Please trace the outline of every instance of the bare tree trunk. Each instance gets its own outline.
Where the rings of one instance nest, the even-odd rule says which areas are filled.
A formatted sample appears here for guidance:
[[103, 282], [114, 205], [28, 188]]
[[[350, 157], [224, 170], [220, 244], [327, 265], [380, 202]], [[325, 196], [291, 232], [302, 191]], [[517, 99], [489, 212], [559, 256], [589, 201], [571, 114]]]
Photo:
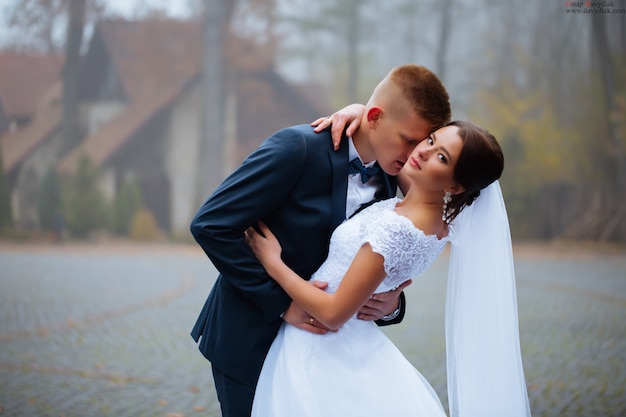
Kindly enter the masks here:
[[[626, 66], [626, 25], [622, 19], [620, 26], [619, 24], [620, 32], [620, 45], [621, 63]], [[622, 0], [619, 4], [620, 8], [626, 8], [626, 1]]]
[[609, 128], [609, 139], [612, 146], [612, 151], [609, 156], [613, 161], [615, 169], [611, 174], [618, 178], [610, 178], [611, 182], [615, 185], [615, 191], [619, 193], [623, 196], [626, 191], [626, 163], [623, 146], [619, 136], [619, 126], [616, 118], [611, 116], [618, 113], [615, 104], [614, 93], [616, 89], [616, 85], [613, 70], [613, 64], [606, 34], [606, 23], [604, 14], [593, 16], [592, 23], [592, 37], [594, 46], [594, 50], [597, 54], [597, 60], [600, 70], [607, 121]]
[[439, 78], [445, 83], [446, 62], [446, 58], [450, 35], [452, 29], [451, 20], [452, 14], [453, 0], [443, 0], [440, 2], [441, 12], [441, 17], [439, 38], [439, 42], [437, 50], [437, 55], [436, 72]]
[[347, 39], [348, 61], [348, 84], [347, 88], [348, 102], [353, 103], [359, 101], [358, 93], [359, 73], [359, 47], [361, 35], [360, 32], [360, 14], [361, 5], [360, 0], [351, 0], [348, 10], [352, 11], [348, 15], [348, 20], [347, 24], [348, 28]]
[[75, 146], [79, 140], [78, 123], [77, 125], [78, 103], [79, 73], [80, 65], [80, 48], [82, 43], [83, 31], [85, 16], [85, 0], [70, 0], [68, 3], [68, 17], [67, 35], [65, 49], [65, 66], [63, 72], [63, 104], [61, 132], [63, 145], [62, 144], [63, 151], [67, 150]]
[[413, 29], [415, 26], [419, 12], [419, 4], [412, 1], [407, 1], [402, 7], [400, 11], [403, 17], [405, 17], [408, 22], [408, 27], [403, 30], [404, 34], [404, 46], [406, 59], [404, 60], [407, 62], [419, 62], [418, 57], [418, 49], [419, 35], [418, 31]]
[[604, 14], [593, 16], [592, 25], [592, 37], [601, 76], [606, 115], [606, 120], [608, 127], [609, 141], [611, 145], [608, 158], [612, 163], [612, 169], [609, 173], [609, 183], [614, 185], [608, 189], [617, 196], [616, 201], [612, 199], [611, 207], [605, 207], [605, 210], [611, 213], [611, 217], [603, 225], [599, 238], [604, 241], [610, 238], [622, 219], [623, 208], [626, 203], [626, 160], [622, 141], [619, 135], [618, 119], [612, 115], [617, 114], [614, 94], [616, 87], [613, 63], [611, 59], [610, 50], [606, 33], [606, 23]]
[[46, 52], [50, 54], [57, 54], [60, 52], [58, 47], [55, 44], [52, 35], [54, 31], [54, 19], [50, 18], [44, 24], [45, 28], [42, 33], [43, 40], [46, 46]]
[[222, 168], [225, 112], [224, 104], [225, 90], [225, 70], [224, 47], [225, 39], [233, 9], [235, 0], [205, 0], [205, 5], [203, 25], [203, 45], [204, 51], [203, 62], [201, 132], [202, 138], [200, 156], [200, 169], [198, 187], [198, 201], [203, 201], [209, 194], [215, 190], [222, 180]]

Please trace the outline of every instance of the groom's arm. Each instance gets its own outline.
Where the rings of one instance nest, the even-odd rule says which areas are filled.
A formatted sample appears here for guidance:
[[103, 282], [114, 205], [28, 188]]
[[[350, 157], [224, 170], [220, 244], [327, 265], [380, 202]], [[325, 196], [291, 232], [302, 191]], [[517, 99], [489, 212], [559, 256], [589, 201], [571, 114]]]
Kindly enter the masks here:
[[274, 320], [287, 309], [292, 300], [284, 292], [267, 274], [245, 242], [244, 231], [249, 227], [255, 225], [284, 202], [293, 184], [300, 176], [306, 151], [304, 140], [300, 133], [292, 129], [286, 129], [275, 134], [267, 140], [232, 174], [225, 180], [200, 208], [191, 223], [191, 231], [197, 242], [226, 280], [257, 305], [267, 320]]

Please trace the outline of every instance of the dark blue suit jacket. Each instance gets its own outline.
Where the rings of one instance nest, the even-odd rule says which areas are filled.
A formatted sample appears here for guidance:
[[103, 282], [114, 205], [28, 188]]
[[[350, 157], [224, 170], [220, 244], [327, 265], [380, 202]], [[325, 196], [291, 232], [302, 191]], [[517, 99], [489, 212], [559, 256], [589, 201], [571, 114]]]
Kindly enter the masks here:
[[[200, 339], [199, 348], [205, 357], [224, 373], [241, 382], [252, 386], [256, 384], [265, 356], [282, 322], [280, 316], [291, 303], [290, 298], [267, 274], [245, 242], [243, 231], [263, 219], [281, 243], [283, 260], [299, 275], [308, 279], [327, 257], [330, 236], [335, 228], [345, 220], [348, 159], [348, 142], [344, 139], [338, 152], [333, 150], [329, 129], [319, 134], [314, 133], [309, 125], [299, 125], [281, 130], [271, 136], [226, 179], [201, 207], [191, 223], [191, 232], [220, 273], [192, 331], [192, 336], [196, 342]], [[395, 196], [397, 185], [395, 178], [386, 176], [386, 190], [377, 199]]]

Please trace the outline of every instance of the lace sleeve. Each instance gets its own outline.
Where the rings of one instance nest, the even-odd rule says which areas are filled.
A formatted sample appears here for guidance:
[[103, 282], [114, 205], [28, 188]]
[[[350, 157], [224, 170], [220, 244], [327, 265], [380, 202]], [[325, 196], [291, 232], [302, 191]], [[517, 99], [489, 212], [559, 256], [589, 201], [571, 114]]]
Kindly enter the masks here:
[[380, 254], [384, 257], [384, 269], [387, 275], [383, 283], [389, 289], [396, 287], [408, 279], [418, 276], [434, 261], [445, 245], [445, 242], [440, 241], [434, 236], [427, 236], [420, 230], [414, 227], [410, 220], [399, 215], [391, 214], [368, 224], [368, 231], [363, 243], [369, 243], [373, 251]]

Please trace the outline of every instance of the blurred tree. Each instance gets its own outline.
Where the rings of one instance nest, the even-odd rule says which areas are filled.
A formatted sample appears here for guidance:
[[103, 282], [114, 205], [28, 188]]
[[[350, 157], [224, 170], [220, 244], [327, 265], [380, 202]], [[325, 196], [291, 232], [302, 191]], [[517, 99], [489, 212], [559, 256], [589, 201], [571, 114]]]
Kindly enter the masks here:
[[601, 240], [613, 239], [619, 235], [622, 229], [622, 238], [626, 240], [626, 168], [625, 139], [621, 136], [623, 119], [619, 114], [619, 99], [626, 89], [626, 77], [622, 76], [621, 83], [615, 76], [616, 67], [621, 69], [624, 75], [623, 58], [616, 55], [621, 51], [618, 44], [611, 45], [607, 36], [607, 16], [603, 14], [591, 16], [591, 34], [592, 54], [590, 79], [597, 82], [596, 94], [599, 111], [596, 116], [597, 130], [600, 134], [596, 137], [598, 154], [603, 174], [598, 187], [602, 193], [601, 197], [602, 205], [592, 206], [585, 214], [587, 220], [582, 227], [577, 228], [577, 237], [587, 238], [591, 237]]
[[133, 20], [159, 20], [171, 18], [171, 16], [168, 16], [168, 11], [164, 1], [153, 2], [144, 0], [135, 0], [129, 3], [134, 5], [129, 17]]
[[225, 95], [225, 62], [224, 45], [235, 2], [235, 0], [205, 0], [203, 14], [202, 28], [203, 38], [202, 80], [202, 107], [201, 130], [203, 139], [200, 154], [200, 166], [208, 170], [207, 175], [200, 175], [199, 187], [197, 193], [197, 201], [201, 202], [218, 186], [222, 179], [222, 168], [225, 113], [224, 109]]
[[453, 30], [454, 26], [452, 23], [452, 13], [454, 5], [454, 0], [442, 0], [438, 5], [440, 9], [440, 17], [439, 38], [436, 50], [436, 64], [435, 71], [441, 80], [445, 83], [446, 75], [446, 58], [452, 30]]
[[[278, 32], [277, 27], [279, 17], [277, 13], [278, 0], [238, 0], [232, 14], [230, 24], [230, 32], [240, 37], [254, 41], [263, 55], [272, 61], [276, 59], [277, 48], [281, 37]], [[284, 0], [288, 4], [291, 0]]]
[[618, 88], [614, 74], [615, 66], [618, 62], [613, 62], [612, 55], [613, 55], [608, 42], [606, 30], [606, 19], [604, 14], [600, 14], [592, 17], [592, 34], [594, 59], [593, 62], [597, 63], [601, 84], [604, 108], [605, 122], [608, 127], [607, 131], [610, 153], [607, 161], [611, 164], [613, 168], [609, 178], [614, 186], [614, 190], [622, 196], [626, 195], [626, 158], [622, 141], [619, 137], [619, 129], [617, 115], [617, 104], [615, 99]]
[[61, 203], [61, 189], [59, 179], [55, 169], [51, 166], [47, 171], [40, 185], [38, 195], [38, 215], [40, 228], [45, 231], [58, 231], [62, 224]]
[[347, 0], [341, 3], [346, 9], [340, 7], [332, 6], [327, 9], [327, 12], [340, 14], [345, 13], [344, 9], [349, 11], [344, 17], [346, 18], [345, 23], [346, 27], [344, 33], [347, 52], [347, 71], [348, 75], [347, 90], [347, 96], [348, 102], [354, 102], [358, 101], [358, 86], [360, 75], [360, 67], [359, 56], [362, 40], [364, 36], [362, 7], [366, 4], [361, 0]]
[[[257, 40], [254, 35], [257, 31], [249, 33], [240, 31], [238, 26], [233, 27], [233, 20], [237, 10], [237, 18], [246, 21], [252, 21], [257, 28], [265, 26], [266, 44], [272, 54], [274, 48], [272, 23], [275, 0], [248, 0], [244, 1], [228, 0], [204, 0], [201, 9], [203, 41], [202, 78], [202, 122], [201, 131], [203, 136], [202, 147], [200, 154], [200, 166], [204, 167], [209, 171], [204, 175], [200, 176], [197, 193], [197, 201], [202, 202], [210, 192], [216, 188], [223, 179], [223, 144], [225, 140], [225, 130], [226, 119], [231, 116], [226, 113], [226, 87], [228, 83], [226, 73], [225, 44], [228, 32], [232, 32], [239, 36], [250, 36]], [[259, 25], [259, 21], [251, 18], [262, 16], [266, 24]], [[199, 3], [195, 0], [189, 4], [194, 8], [199, 8]]]
[[[63, 51], [66, 39], [59, 35], [62, 31], [60, 30], [67, 18], [66, 11], [71, 0], [14, 0], [13, 6], [5, 5], [4, 10], [7, 14], [7, 29], [13, 34], [7, 44], [2, 46], [6, 48], [20, 51], [48, 53], [59, 53]], [[100, 16], [104, 13], [105, 0], [87, 0], [86, 7], [86, 22], [91, 25]]]
[[62, 210], [69, 233], [73, 236], [79, 238], [83, 238], [88, 237], [90, 233], [105, 229], [107, 210], [104, 197], [98, 184], [98, 171], [87, 157], [84, 156], [80, 158], [76, 172], [62, 188]]
[[[363, 56], [368, 53], [364, 47], [376, 37], [380, 12], [380, 4], [370, 0], [347, 0], [340, 2], [333, 0], [320, 0], [314, 4], [310, 2], [292, 9], [302, 11], [302, 13], [281, 16], [281, 21], [289, 27], [292, 32], [297, 31], [304, 44], [299, 44], [297, 48], [302, 48], [300, 52], [307, 55], [311, 61], [318, 61], [325, 67], [333, 84], [329, 86], [330, 91], [340, 95], [334, 101], [345, 103], [363, 101], [359, 89], [363, 64]], [[368, 92], [372, 88], [368, 85]]]
[[424, 10], [424, 4], [420, 2], [416, 2], [412, 0], [409, 0], [398, 5], [390, 15], [393, 26], [396, 30], [400, 29], [399, 39], [402, 39], [402, 58], [404, 62], [418, 62], [418, 46], [421, 39], [420, 32], [414, 29], [420, 17]]
[[0, 232], [5, 232], [10, 230], [13, 226], [13, 220], [10, 193], [5, 172], [3, 166], [3, 162], [2, 149], [0, 146]]
[[114, 223], [113, 226], [116, 233], [126, 236], [130, 233], [131, 224], [135, 216], [142, 208], [142, 201], [140, 188], [137, 180], [134, 175], [128, 175], [123, 180], [119, 188], [118, 194], [114, 202], [113, 219]]
[[624, 58], [620, 56], [623, 24], [607, 24], [607, 15], [569, 15], [564, 13], [562, 5], [533, 2], [516, 12], [514, 20], [510, 9], [487, 0], [491, 36], [486, 38], [485, 47], [490, 52], [485, 61], [484, 72], [473, 74], [483, 92], [477, 94], [472, 116], [493, 131], [502, 143], [507, 161], [503, 182], [513, 229], [528, 237], [591, 239], [626, 239], [626, 210], [623, 203], [626, 162], [624, 158], [625, 141], [619, 102], [626, 84]]
[[61, 48], [58, 41], [54, 36], [55, 28], [58, 23], [57, 19], [64, 15], [64, 0], [23, 0], [16, 3], [13, 9], [9, 12], [8, 23], [8, 27], [11, 29], [15, 28], [20, 32], [20, 36], [16, 38], [25, 48], [39, 50], [50, 53], [59, 52]]
[[80, 48], [82, 43], [84, 22], [85, 18], [85, 0], [71, 0], [66, 4], [68, 17], [65, 50], [65, 63], [63, 71], [63, 87], [62, 110], [61, 133], [64, 152], [72, 148], [78, 144], [80, 137], [78, 130], [78, 108], [79, 102], [78, 93], [79, 87], [80, 55]]
[[490, 89], [476, 93], [476, 102], [481, 104], [470, 115], [470, 119], [487, 127], [499, 140], [505, 156], [505, 170], [501, 181], [507, 185], [503, 189], [507, 204], [507, 209], [512, 219], [511, 225], [514, 235], [518, 237], [536, 237], [543, 234], [539, 228], [543, 223], [532, 206], [544, 185], [572, 181], [579, 175], [581, 165], [576, 153], [576, 147], [571, 145], [572, 132], [565, 129], [556, 122], [555, 110], [542, 90], [528, 91], [519, 89], [504, 76], [499, 82]]

